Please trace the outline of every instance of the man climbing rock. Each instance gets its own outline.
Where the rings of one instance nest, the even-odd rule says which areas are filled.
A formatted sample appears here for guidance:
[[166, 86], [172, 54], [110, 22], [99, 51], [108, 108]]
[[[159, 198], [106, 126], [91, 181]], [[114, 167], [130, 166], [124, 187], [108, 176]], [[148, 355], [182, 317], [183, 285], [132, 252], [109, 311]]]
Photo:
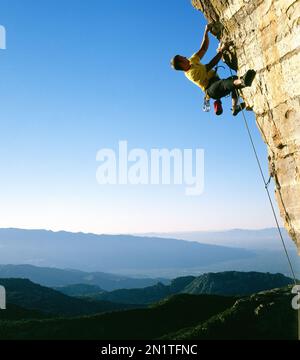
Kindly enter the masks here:
[[[206, 25], [205, 31], [200, 50], [193, 55], [192, 57], [188, 58], [180, 55], [176, 55], [171, 62], [172, 67], [176, 70], [184, 71], [186, 77], [200, 88], [206, 95], [206, 99], [212, 98], [219, 101], [221, 98], [231, 94], [232, 96], [232, 113], [235, 117], [245, 106], [245, 102], [238, 105], [238, 95], [236, 90], [251, 86], [256, 74], [255, 70], [248, 70], [245, 75], [239, 78], [236, 76], [232, 76], [226, 79], [220, 79], [213, 68], [217, 65], [223, 56], [223, 52], [227, 50], [229, 45], [228, 44], [218, 45], [217, 54], [208, 64], [204, 65], [200, 61], [206, 53], [209, 47], [209, 37], [210, 25]], [[216, 111], [219, 115], [221, 112]]]

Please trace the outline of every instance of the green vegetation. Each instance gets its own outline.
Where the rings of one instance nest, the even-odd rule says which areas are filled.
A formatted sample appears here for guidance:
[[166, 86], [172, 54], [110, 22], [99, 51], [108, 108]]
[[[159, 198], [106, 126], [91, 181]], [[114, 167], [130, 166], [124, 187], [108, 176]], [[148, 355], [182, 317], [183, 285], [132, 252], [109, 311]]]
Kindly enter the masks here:
[[181, 330], [176, 333], [162, 337], [162, 339], [175, 340], [209, 340], [218, 339], [225, 340], [232, 339], [251, 340], [260, 339], [269, 340], [273, 339], [286, 340], [298, 340], [298, 319], [297, 312], [291, 307], [291, 288], [278, 289], [253, 295], [247, 298], [238, 300], [235, 305], [201, 323], [197, 326]]
[[67, 296], [55, 290], [35, 284], [28, 280], [22, 279], [1, 279], [0, 284], [6, 288], [8, 304], [12, 304], [26, 309], [33, 310], [52, 315], [69, 316], [77, 316], [101, 313], [109, 311], [120, 310], [139, 307], [138, 305], [118, 304], [105, 301], [90, 301]]
[[287, 277], [281, 274], [275, 274], [255, 272], [248, 272], [226, 271], [228, 272], [214, 273], [207, 273], [196, 278], [184, 288], [183, 292], [193, 294], [205, 294], [228, 295], [230, 296], [235, 295], [248, 295], [263, 291], [287, 286], [293, 284], [293, 279]]
[[0, 321], [5, 320], [14, 320], [35, 319], [40, 319], [49, 318], [49, 314], [47, 315], [37, 311], [25, 309], [21, 307], [12, 304], [8, 304], [6, 310], [4, 311], [0, 311]]
[[[297, 339], [297, 313], [291, 306], [292, 297], [291, 286], [280, 286], [292, 280], [280, 274], [272, 274], [227, 272], [226, 273], [206, 274], [199, 277], [184, 277], [173, 280], [169, 286], [161, 284], [143, 289], [116, 291], [101, 294], [113, 296], [116, 302], [101, 301], [67, 296], [55, 290], [44, 287], [23, 279], [1, 279], [0, 284], [6, 286], [8, 309], [0, 312], [0, 339], [73, 339], [118, 340], [161, 339], [175, 340], [222, 339]], [[219, 292], [225, 294], [234, 292], [238, 294], [249, 293], [252, 289], [268, 288], [277, 284], [281, 287], [249, 295], [230, 296], [207, 294], [188, 294], [184, 292]], [[78, 285], [69, 289], [72, 293], [90, 293], [99, 288]], [[119, 299], [129, 301], [140, 301], [140, 304], [122, 304]], [[147, 301], [148, 305], [143, 304], [142, 301]]]
[[170, 285], [165, 285], [159, 282], [156, 286], [147, 287], [143, 289], [127, 289], [117, 290], [110, 292], [105, 292], [88, 296], [96, 300], [108, 301], [112, 302], [130, 304], [150, 304], [175, 294], [182, 293], [198, 295], [203, 294], [225, 295], [232, 296], [240, 296], [252, 294], [260, 291], [287, 286], [293, 283], [293, 280], [281, 274], [274, 274], [254, 272], [238, 272], [230, 271], [228, 272], [203, 274], [198, 277], [191, 276], [178, 278], [173, 280]]
[[222, 297], [210, 295], [201, 295], [201, 296], [182, 294], [170, 298], [147, 309], [140, 309], [108, 313], [101, 315], [71, 319], [58, 319], [11, 322], [2, 322], [0, 328], [0, 339], [100, 339], [104, 340], [131, 339], [153, 339], [158, 338], [168, 333], [190, 326], [195, 326], [200, 322], [207, 320], [215, 314], [220, 312], [233, 305], [236, 299], [227, 297]]

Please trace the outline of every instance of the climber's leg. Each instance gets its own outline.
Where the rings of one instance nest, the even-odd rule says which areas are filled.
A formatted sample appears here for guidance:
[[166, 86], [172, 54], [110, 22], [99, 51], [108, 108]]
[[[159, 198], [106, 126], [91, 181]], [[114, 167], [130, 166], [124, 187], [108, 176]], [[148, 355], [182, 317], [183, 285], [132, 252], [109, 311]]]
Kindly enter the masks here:
[[242, 89], [243, 87], [242, 80], [240, 79], [238, 79], [234, 81], [234, 85], [236, 89]]
[[212, 98], [217, 100], [222, 98], [230, 94], [232, 95], [232, 112], [233, 116], [236, 116], [241, 110], [245, 108], [245, 103], [238, 104], [238, 96], [237, 87], [236, 85], [240, 84], [241, 80], [236, 76], [232, 76], [232, 77], [214, 82], [207, 90], [208, 95]]
[[246, 105], [244, 102], [240, 103], [238, 102], [239, 98], [237, 92], [238, 91], [233, 91], [232, 94], [232, 112], [233, 116], [239, 115], [237, 114], [244, 109], [245, 109]]
[[213, 83], [207, 90], [208, 95], [212, 98], [217, 100], [222, 98], [232, 93], [235, 89], [234, 81], [239, 78], [237, 76], [233, 76], [226, 79], [219, 80]]
[[232, 109], [235, 109], [237, 107], [238, 103], [238, 96], [237, 96], [235, 91], [233, 91], [232, 94]]

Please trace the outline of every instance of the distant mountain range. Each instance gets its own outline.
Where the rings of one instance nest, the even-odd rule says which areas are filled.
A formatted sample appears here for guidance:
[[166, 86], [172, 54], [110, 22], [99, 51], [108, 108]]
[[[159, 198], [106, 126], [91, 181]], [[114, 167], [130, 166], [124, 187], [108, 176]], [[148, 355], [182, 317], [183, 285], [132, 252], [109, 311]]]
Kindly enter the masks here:
[[[118, 304], [105, 301], [90, 301], [67, 296], [57, 291], [31, 282], [31, 281], [24, 279], [0, 279], [0, 284], [5, 287], [7, 296], [7, 301], [10, 306], [11, 304], [20, 308], [39, 312], [39, 313], [50, 316], [74, 316], [95, 314], [105, 312], [139, 307], [139, 305]], [[0, 320], [2, 314], [6, 315], [6, 310], [0, 312]]]
[[[106, 291], [95, 285], [81, 284], [73, 284], [75, 285], [70, 285], [64, 286], [54, 287], [54, 290], [56, 290], [66, 295], [76, 297], [95, 297], [102, 293], [107, 292]], [[0, 278], [0, 282], [1, 284], [1, 280]]]
[[119, 289], [142, 288], [156, 284], [157, 282], [161, 282], [165, 284], [169, 284], [171, 280], [160, 278], [132, 278], [124, 276], [100, 272], [91, 273], [75, 270], [74, 270], [40, 267], [29, 265], [0, 265], [0, 278], [25, 278], [44, 286], [55, 287], [73, 285], [94, 285], [108, 291]]
[[245, 272], [227, 271], [229, 272], [211, 273], [204, 274], [196, 278], [184, 288], [182, 292], [193, 294], [209, 294], [233, 296], [243, 296], [253, 294], [262, 291], [285, 287], [294, 284], [294, 280], [279, 273], [275, 274], [255, 272]]
[[[187, 277], [177, 278], [172, 281], [170, 285], [166, 285], [159, 283], [156, 285], [142, 289], [122, 289], [109, 292], [100, 292], [97, 294], [85, 294], [90, 298], [97, 300], [107, 301], [126, 304], [150, 304], [175, 294], [183, 293], [196, 295], [203, 294], [223, 295], [232, 296], [241, 296], [248, 295], [265, 290], [284, 287], [293, 284], [293, 280], [281, 274], [275, 274], [252, 272], [248, 273], [238, 272], [224, 272], [222, 273], [212, 273], [204, 274], [198, 277]], [[59, 290], [64, 292], [64, 288]]]
[[[56, 286], [52, 289], [34, 284], [30, 281], [39, 282], [43, 284], [57, 282], [57, 278], [53, 278], [52, 269], [56, 276], [61, 275], [61, 283], [70, 281], [69, 271], [56, 269], [40, 268], [29, 266], [0, 266], [0, 285], [6, 286], [10, 296], [11, 294], [22, 293], [19, 298], [26, 299], [19, 303], [14, 301], [13, 304], [23, 306], [27, 299], [32, 305], [33, 301], [29, 299], [29, 292], [34, 299], [34, 294], [43, 294], [43, 298], [48, 298], [47, 303], [49, 303], [49, 299], [55, 297], [60, 294], [98, 302], [103, 302], [119, 304], [122, 306], [125, 304], [138, 305], [148, 305], [156, 302], [173, 295], [183, 293], [198, 295], [199, 294], [211, 294], [216, 295], [239, 296], [247, 295], [265, 290], [282, 287], [293, 284], [293, 280], [281, 274], [274, 274], [254, 272], [236, 272], [232, 271], [217, 273], [209, 273], [198, 276], [189, 276], [176, 278], [169, 282], [163, 283], [157, 280], [155, 285], [147, 286], [140, 288], [129, 288], [112, 289], [111, 285], [109, 291], [100, 286], [89, 283], [69, 284], [65, 286]], [[77, 277], [72, 276], [72, 280], [78, 280], [98, 281], [97, 276], [91, 277], [91, 274], [80, 273], [73, 270], [70, 275], [77, 274]], [[21, 278], [25, 278], [29, 275], [31, 281], [18, 279], [14, 279], [17, 273]], [[120, 278], [118, 286], [125, 284], [129, 280]], [[116, 286], [116, 279], [114, 276], [108, 279]], [[3, 274], [7, 278], [8, 273], [12, 279], [3, 279]], [[104, 279], [106, 274], [101, 274], [100, 280]], [[36, 310], [45, 310], [38, 307], [32, 307]], [[92, 310], [93, 314], [98, 308]], [[134, 278], [131, 284], [134, 285]], [[101, 313], [103, 308], [99, 308]], [[35, 276], [38, 272], [39, 276]], [[136, 283], [140, 284], [140, 280]]]
[[154, 271], [162, 273], [164, 269], [170, 270], [175, 269], [183, 270], [225, 262], [237, 260], [248, 259], [255, 256], [252, 252], [243, 249], [231, 248], [223, 246], [206, 245], [196, 242], [168, 239], [128, 236], [130, 235], [99, 235], [78, 233], [58, 232], [39, 230], [0, 229], [0, 264], [29, 264], [47, 267], [66, 268], [73, 268], [91, 272], [100, 271], [121, 274], [127, 274], [131, 273], [144, 274]]
[[[203, 231], [181, 232], [159, 233], [149, 233], [141, 234], [144, 236], [165, 238], [182, 239], [190, 241], [196, 241], [204, 244], [217, 245], [224, 245], [232, 247], [235, 247], [252, 250], [269, 250], [267, 251], [282, 250], [282, 245], [277, 228], [267, 228], [265, 229], [256, 229], [252, 230], [244, 229], [235, 229], [220, 231]], [[282, 233], [287, 247], [294, 250], [295, 249], [295, 245], [288, 234], [284, 227], [280, 229]]]

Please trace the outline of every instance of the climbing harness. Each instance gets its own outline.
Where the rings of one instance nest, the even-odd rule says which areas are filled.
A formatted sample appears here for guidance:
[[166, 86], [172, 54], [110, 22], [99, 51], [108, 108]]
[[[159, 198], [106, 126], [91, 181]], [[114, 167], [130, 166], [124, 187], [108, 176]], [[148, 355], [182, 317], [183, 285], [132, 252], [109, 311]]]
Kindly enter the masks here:
[[223, 65], [220, 65], [216, 66], [214, 70], [215, 70], [216, 73], [216, 75], [219, 68], [223, 68], [225, 71], [225, 67]]

